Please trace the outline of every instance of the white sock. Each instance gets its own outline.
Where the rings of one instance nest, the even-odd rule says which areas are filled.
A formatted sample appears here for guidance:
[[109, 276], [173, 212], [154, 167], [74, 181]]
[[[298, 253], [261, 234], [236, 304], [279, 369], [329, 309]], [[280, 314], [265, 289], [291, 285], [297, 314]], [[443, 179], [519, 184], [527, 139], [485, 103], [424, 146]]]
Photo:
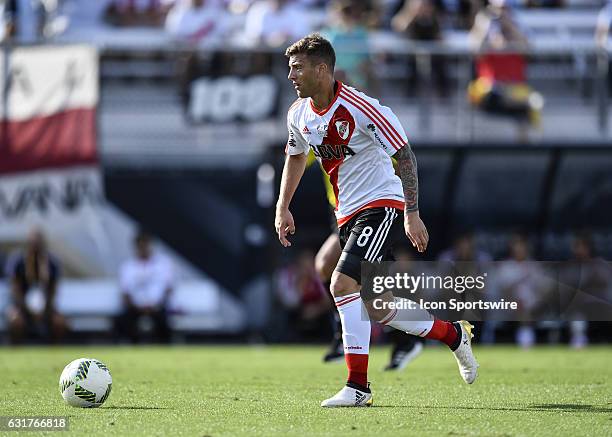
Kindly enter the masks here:
[[359, 292], [334, 298], [340, 317], [342, 326], [342, 335], [345, 354], [369, 354], [369, 349], [371, 327], [368, 314], [364, 306]]
[[[424, 337], [432, 328], [434, 321], [434, 316], [427, 311], [418, 307], [414, 309], [404, 308], [402, 305], [401, 309], [393, 309], [385, 318], [380, 321], [381, 324], [389, 326], [415, 336]], [[398, 303], [404, 299], [394, 298], [395, 302]]]

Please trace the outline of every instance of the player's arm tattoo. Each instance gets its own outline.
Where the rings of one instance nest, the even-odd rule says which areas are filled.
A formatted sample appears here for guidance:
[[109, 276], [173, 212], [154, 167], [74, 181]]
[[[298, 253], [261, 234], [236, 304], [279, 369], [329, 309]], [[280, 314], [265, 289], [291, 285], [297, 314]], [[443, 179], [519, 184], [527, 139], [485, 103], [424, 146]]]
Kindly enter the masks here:
[[417, 163], [416, 158], [408, 143], [397, 152], [394, 157], [397, 161], [405, 199], [405, 212], [418, 211], [418, 186]]

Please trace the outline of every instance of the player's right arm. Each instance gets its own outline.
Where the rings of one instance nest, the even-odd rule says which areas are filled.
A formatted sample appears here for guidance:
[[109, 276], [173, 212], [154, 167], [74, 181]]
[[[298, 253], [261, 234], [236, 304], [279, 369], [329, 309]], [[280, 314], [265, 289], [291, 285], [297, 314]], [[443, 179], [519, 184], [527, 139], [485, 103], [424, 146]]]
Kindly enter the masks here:
[[275, 223], [275, 227], [280, 243], [285, 247], [291, 246], [290, 242], [287, 238], [287, 234], [295, 234], [295, 224], [289, 208], [292, 199], [306, 168], [309, 146], [303, 138], [293, 123], [293, 113], [290, 109], [287, 119], [287, 124], [289, 136], [286, 148], [286, 158], [282, 174], [279, 196], [276, 206]]
[[287, 238], [287, 234], [295, 234], [295, 224], [289, 208], [290, 203], [302, 177], [306, 166], [307, 155], [302, 154], [296, 155], [287, 155], [281, 179], [280, 193], [276, 207], [275, 227], [280, 242], [284, 247], [288, 247], [292, 245]]

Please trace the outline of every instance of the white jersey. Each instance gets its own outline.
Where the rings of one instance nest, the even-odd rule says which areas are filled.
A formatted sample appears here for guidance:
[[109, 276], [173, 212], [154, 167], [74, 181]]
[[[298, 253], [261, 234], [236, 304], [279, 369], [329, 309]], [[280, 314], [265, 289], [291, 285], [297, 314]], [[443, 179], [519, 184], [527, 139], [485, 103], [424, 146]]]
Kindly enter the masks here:
[[404, 210], [404, 198], [401, 180], [395, 174], [391, 158], [396, 152], [407, 144], [407, 138], [399, 121], [389, 108], [381, 105], [378, 101], [338, 81], [335, 97], [328, 107], [320, 111], [315, 108], [310, 98], [298, 99], [289, 109], [287, 119], [289, 135], [286, 151], [288, 155], [307, 154], [311, 148], [323, 168], [329, 176], [336, 196], [336, 217], [340, 227], [356, 214], [364, 209], [378, 207], [391, 207]]
[[154, 252], [148, 259], [132, 258], [124, 262], [121, 266], [119, 276], [119, 280], [121, 291], [129, 295], [132, 300], [137, 307], [152, 306], [159, 305], [164, 297], [166, 290], [171, 289], [173, 285], [173, 271], [171, 261], [166, 257]]

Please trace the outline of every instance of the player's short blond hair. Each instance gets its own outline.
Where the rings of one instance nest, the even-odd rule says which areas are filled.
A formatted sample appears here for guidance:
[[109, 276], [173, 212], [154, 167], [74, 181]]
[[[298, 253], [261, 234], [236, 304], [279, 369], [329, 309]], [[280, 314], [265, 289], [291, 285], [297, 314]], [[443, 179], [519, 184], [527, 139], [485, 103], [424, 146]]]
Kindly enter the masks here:
[[287, 58], [300, 54], [304, 54], [310, 58], [312, 58], [324, 63], [329, 66], [331, 72], [335, 71], [334, 70], [336, 58], [335, 52], [330, 42], [318, 33], [313, 33], [301, 39], [290, 46], [286, 49], [285, 54]]

